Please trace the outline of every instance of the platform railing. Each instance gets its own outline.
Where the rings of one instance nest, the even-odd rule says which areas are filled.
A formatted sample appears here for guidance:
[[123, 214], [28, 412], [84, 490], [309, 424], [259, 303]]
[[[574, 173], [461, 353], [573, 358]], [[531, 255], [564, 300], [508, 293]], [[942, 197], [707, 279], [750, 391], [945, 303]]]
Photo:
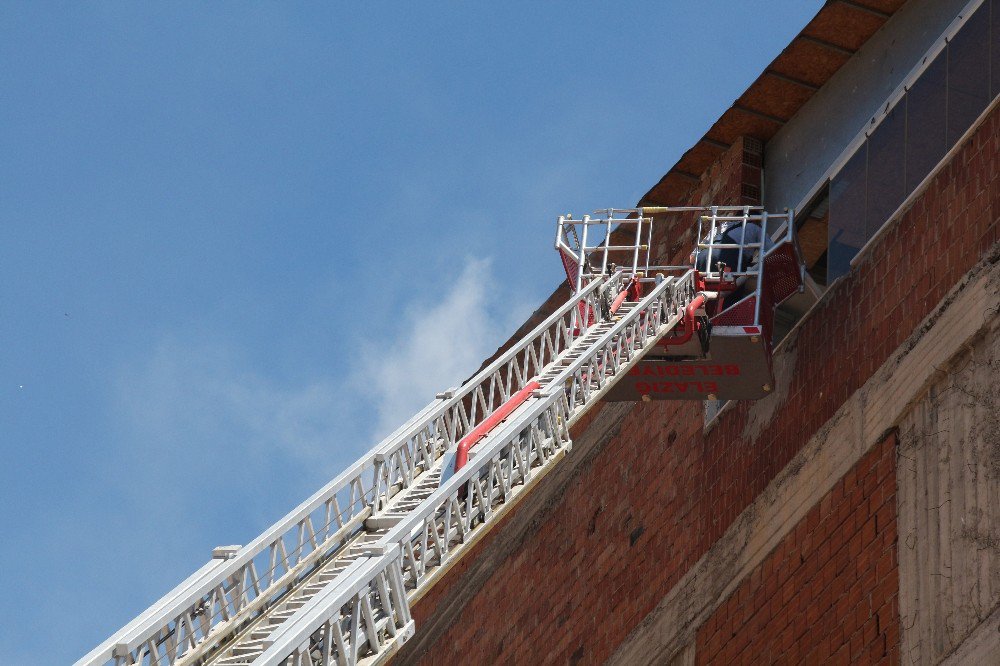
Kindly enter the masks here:
[[77, 662], [77, 666], [133, 665], [168, 666], [191, 661], [192, 653], [203, 653], [227, 633], [249, 622], [280, 598], [289, 588], [363, 529], [365, 519], [382, 511], [395, 494], [410, 486], [440, 455], [568, 349], [595, 323], [580, 312], [599, 313], [598, 290], [609, 281], [622, 280], [618, 274], [591, 281], [519, 342], [458, 389], [446, 391], [341, 474], [247, 545], [219, 550], [219, 556]]
[[[761, 320], [761, 292], [764, 283], [765, 259], [783, 243], [792, 243], [797, 249], [797, 243], [794, 231], [794, 213], [788, 210], [780, 214], [769, 213], [759, 207], [745, 206], [741, 209], [715, 206], [707, 208], [708, 213], [699, 216], [697, 231], [698, 242], [697, 249], [703, 252], [703, 265], [700, 258], [696, 267], [704, 278], [710, 280], [721, 280], [725, 276], [710, 262], [716, 251], [737, 250], [736, 265], [728, 267], [725, 277], [738, 283], [753, 278], [753, 289], [744, 295], [740, 302], [753, 298], [754, 307], [753, 320], [746, 323], [759, 326]], [[715, 240], [724, 230], [739, 224], [741, 243], [729, 243]], [[759, 226], [761, 233], [759, 242], [746, 242], [746, 231], [749, 224]], [[772, 225], [778, 227], [771, 233]], [[736, 304], [730, 303], [726, 307], [731, 307]]]

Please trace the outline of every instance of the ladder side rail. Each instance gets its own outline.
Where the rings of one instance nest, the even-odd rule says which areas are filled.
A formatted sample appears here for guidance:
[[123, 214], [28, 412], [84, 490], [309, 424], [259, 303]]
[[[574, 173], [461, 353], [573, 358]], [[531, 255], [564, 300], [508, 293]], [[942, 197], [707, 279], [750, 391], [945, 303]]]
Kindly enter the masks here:
[[[546, 367], [566, 353], [577, 339], [587, 334], [590, 328], [588, 317], [584, 317], [581, 312], [599, 312], [598, 293], [600, 287], [608, 281], [615, 283], [621, 280], [621, 271], [614, 275], [591, 282], [514, 346], [452, 394], [441, 407], [441, 413], [438, 417], [443, 438], [438, 455], [455, 445], [493, 412], [498, 400], [506, 400], [522, 389]], [[444, 423], [445, 416], [451, 424], [461, 424], [458, 428], [445, 428]], [[500, 392], [495, 396], [491, 383]], [[387, 457], [392, 454], [385, 450], [382, 455]], [[378, 513], [381, 507], [376, 507], [373, 512]]]
[[[232, 556], [200, 571], [148, 609], [105, 642], [113, 642], [111, 658], [96, 650], [77, 662], [77, 666], [96, 666], [108, 663], [109, 659], [126, 659], [125, 663], [141, 663], [144, 655], [156, 664], [174, 664], [188, 652], [170, 643], [178, 634], [187, 632], [187, 644], [201, 644], [251, 611], [258, 610], [293, 578], [304, 571], [329, 549], [331, 539], [340, 541], [361, 528], [363, 521], [370, 513], [370, 508], [362, 501], [371, 488], [365, 489], [365, 478], [371, 477], [375, 460], [370, 452]], [[301, 535], [316, 532], [315, 525], [320, 522], [335, 522], [342, 526], [321, 543]], [[325, 517], [329, 506], [337, 507], [330, 518]], [[432, 403], [417, 416], [428, 411]]]
[[[511, 364], [531, 344], [540, 343], [541, 349], [558, 354], [564, 353], [577, 337], [586, 333], [586, 321], [576, 334], [565, 322], [581, 305], [598, 310], [596, 295], [600, 280], [591, 283], [543, 321], [524, 339], [475, 376], [461, 390], [447, 392], [426, 407], [351, 466], [226, 561], [199, 576], [194, 576], [101, 644], [123, 654], [140, 652], [154, 645], [162, 664], [172, 664], [184, 654], [165, 644], [183, 622], [190, 626], [189, 618], [202, 616], [207, 608], [219, 610], [195, 627], [195, 641], [203, 642], [250, 607], [257, 609], [264, 605], [260, 600], [286, 585], [290, 572], [300, 573], [329, 550], [332, 541], [343, 541], [345, 527], [359, 530], [364, 519], [383, 506], [388, 495], [394, 494], [393, 482], [413, 477], [411, 466], [428, 455], [419, 449], [431, 439], [445, 439], [437, 455], [477, 424], [471, 421], [462, 401]], [[77, 666], [96, 666], [108, 663], [107, 649], [93, 650]], [[252, 588], [236, 594], [246, 580], [256, 581]], [[302, 532], [323, 535], [316, 539], [299, 539]], [[544, 352], [539, 355], [539, 362], [551, 362]], [[465, 427], [448, 427], [464, 419]]]
[[413, 513], [343, 572], [265, 640], [264, 652], [252, 663], [256, 666], [309, 663], [309, 655], [317, 651], [339, 664], [378, 664], [393, 653], [397, 646], [412, 636], [415, 628], [410, 609], [410, 598], [429, 583], [427, 576], [449, 561], [449, 547], [464, 544], [494, 516], [494, 505], [530, 480], [532, 463], [551, 462], [554, 452], [570, 447], [569, 431], [560, 412], [562, 404], [555, 397], [533, 398], [529, 409], [503, 428], [477, 456], [477, 464], [466, 466], [420, 505]]
[[[449, 393], [443, 404], [438, 405], [438, 411], [459, 402], [483, 384], [487, 382], [499, 371], [505, 370], [509, 364], [534, 343], [550, 339], [546, 335], [552, 329], [558, 329], [560, 323], [565, 324], [564, 318], [577, 309], [580, 305], [591, 306], [596, 305], [595, 296], [602, 281], [593, 281], [567, 301], [538, 325], [517, 344], [509, 349], [469, 380], [460, 388]], [[395, 447], [388, 437], [376, 450], [377, 454], [388, 455]], [[552, 339], [557, 348], [564, 348], [565, 340]]]
[[504, 502], [533, 477], [533, 462], [549, 462], [558, 452], [568, 450], [571, 444], [563, 406], [557, 395], [532, 397], [504, 424], [481, 442], [474, 457], [421, 504], [367, 550], [370, 555], [377, 556], [399, 551], [408, 590], [411, 595], [425, 587], [429, 575], [443, 564], [484, 525], [494, 517], [497, 505]]
[[360, 557], [346, 570], [343, 577], [329, 583], [289, 620], [264, 641], [264, 650], [252, 663], [256, 666], [277, 666], [283, 664], [312, 664], [314, 652], [322, 655], [320, 663], [356, 665], [360, 659], [380, 661], [391, 654], [396, 647], [413, 635], [414, 625], [399, 569], [400, 561], [397, 553], [388, 553], [380, 557]]
[[[570, 401], [566, 396], [565, 383], [580, 375], [581, 368], [596, 366], [598, 361], [617, 372], [632, 364], [671, 327], [681, 320], [684, 304], [693, 294], [693, 272], [689, 272], [683, 279], [665, 279], [627, 315], [617, 322], [564, 371], [526, 402], [504, 425], [481, 442], [474, 458], [366, 551], [372, 556], [398, 549], [403, 560], [403, 569], [411, 595], [425, 587], [433, 570], [440, 568], [496, 513], [498, 506], [507, 502], [534, 476], [537, 467], [545, 465], [570, 448], [569, 425], [581, 416], [594, 401]], [[587, 398], [598, 397], [597, 393], [587, 393]]]
[[[599, 356], [608, 360], [613, 364], [608, 368], [616, 373], [621, 364], [617, 361], [623, 352], [630, 360], [638, 358], [637, 352], [648, 344], [652, 344], [677, 323], [683, 315], [684, 310], [694, 297], [694, 271], [690, 270], [678, 278], [668, 276], [658, 284], [629, 312], [618, 321], [614, 326], [591, 345], [590, 351], [567, 366], [540, 391], [546, 395], [558, 393], [569, 387], [574, 387], [569, 392], [571, 411], [576, 409], [591, 396], [591, 392], [585, 389], [585, 383], [592, 381], [585, 371]], [[577, 401], [581, 395], [583, 399], [579, 405]]]
[[[460, 546], [474, 529], [487, 522], [494, 512], [493, 505], [506, 501], [522, 485], [531, 480], [532, 467], [549, 462], [560, 449], [567, 450], [570, 445], [568, 426], [571, 415], [566, 411], [569, 404], [558, 391], [534, 400], [535, 405], [516, 418], [477, 455], [477, 463], [466, 467], [389, 534], [372, 550], [372, 554], [386, 554], [396, 547], [386, 542], [408, 532], [410, 538], [402, 544], [401, 557], [415, 589], [425, 582], [430, 567], [435, 569], [445, 562], [452, 542]], [[674, 312], [673, 326], [679, 320], [683, 304], [678, 298], [681, 286], [693, 284], [689, 273], [686, 280], [666, 279], [628, 315], [624, 317], [583, 356], [573, 364], [577, 370], [586, 363], [593, 372], [597, 358], [605, 369], [617, 371], [630, 359], [637, 360], [643, 342], [655, 343], [657, 330], [664, 328], [661, 315]], [[327, 641], [339, 629], [326, 621]], [[574, 405], [577, 415], [582, 414], [584, 405]], [[358, 580], [343, 579], [356, 586]], [[380, 649], [376, 644], [367, 646], [372, 650]], [[618, 345], [609, 354], [610, 344]], [[303, 644], [298, 653], [309, 648]], [[412, 526], [419, 518], [421, 525]]]

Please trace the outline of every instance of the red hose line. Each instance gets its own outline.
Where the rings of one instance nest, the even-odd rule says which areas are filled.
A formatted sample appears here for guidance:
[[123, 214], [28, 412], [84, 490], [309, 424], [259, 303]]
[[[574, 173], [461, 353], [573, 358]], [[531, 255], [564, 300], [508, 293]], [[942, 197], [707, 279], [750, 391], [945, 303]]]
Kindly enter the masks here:
[[481, 423], [460, 440], [457, 449], [454, 469], [456, 473], [467, 464], [469, 451], [474, 446], [530, 397], [532, 393], [541, 386], [537, 381], [532, 381], [519, 391], [514, 394], [502, 405]]
[[617, 312], [617, 311], [625, 300], [628, 294], [628, 289], [625, 289], [619, 294], [613, 302], [610, 308], [610, 312], [613, 314]]
[[681, 345], [689, 341], [694, 334], [696, 323], [696, 311], [704, 305], [706, 299], [704, 294], [698, 294], [689, 304], [685, 311], [685, 332], [677, 337], [665, 338], [659, 343], [666, 346]]
[[642, 289], [641, 284], [637, 278], [633, 277], [622, 291], [618, 295], [610, 307], [610, 313], [615, 314], [625, 300], [631, 295], [633, 301], [637, 301], [641, 299]]

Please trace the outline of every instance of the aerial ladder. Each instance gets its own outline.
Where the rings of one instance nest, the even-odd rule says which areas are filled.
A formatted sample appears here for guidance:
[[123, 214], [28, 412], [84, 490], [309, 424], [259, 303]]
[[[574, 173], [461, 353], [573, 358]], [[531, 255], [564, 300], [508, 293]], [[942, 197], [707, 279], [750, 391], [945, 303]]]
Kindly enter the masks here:
[[[445, 391], [338, 476], [247, 545], [218, 547], [204, 566], [77, 662], [77, 666], [239, 666], [372, 665], [386, 662], [415, 631], [411, 607], [461, 555], [571, 450], [570, 428], [600, 401], [757, 399], [772, 391], [771, 344], [774, 308], [802, 286], [805, 273], [795, 238], [792, 212], [773, 214], [750, 206], [611, 208], [577, 219], [564, 215], [557, 221], [556, 242], [572, 295], [528, 334], [460, 386]], [[655, 223], [676, 214], [697, 217], [697, 265], [656, 265], [651, 262]], [[748, 242], [747, 225], [763, 230], [759, 241]], [[726, 251], [738, 257], [731, 267], [716, 259]], [[735, 244], [722, 233], [741, 227]]]

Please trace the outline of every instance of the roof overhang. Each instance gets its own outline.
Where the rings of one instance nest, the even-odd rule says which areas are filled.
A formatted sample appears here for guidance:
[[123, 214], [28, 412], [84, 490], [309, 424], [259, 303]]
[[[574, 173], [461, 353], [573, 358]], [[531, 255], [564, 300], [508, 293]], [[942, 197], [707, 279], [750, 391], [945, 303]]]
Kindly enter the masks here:
[[907, 0], [828, 0], [817, 14], [694, 146], [685, 152], [680, 159], [640, 201], [638, 205], [645, 206], [678, 204], [698, 181], [705, 170], [741, 136], [750, 136], [765, 142], [775, 135], [796, 113]]

